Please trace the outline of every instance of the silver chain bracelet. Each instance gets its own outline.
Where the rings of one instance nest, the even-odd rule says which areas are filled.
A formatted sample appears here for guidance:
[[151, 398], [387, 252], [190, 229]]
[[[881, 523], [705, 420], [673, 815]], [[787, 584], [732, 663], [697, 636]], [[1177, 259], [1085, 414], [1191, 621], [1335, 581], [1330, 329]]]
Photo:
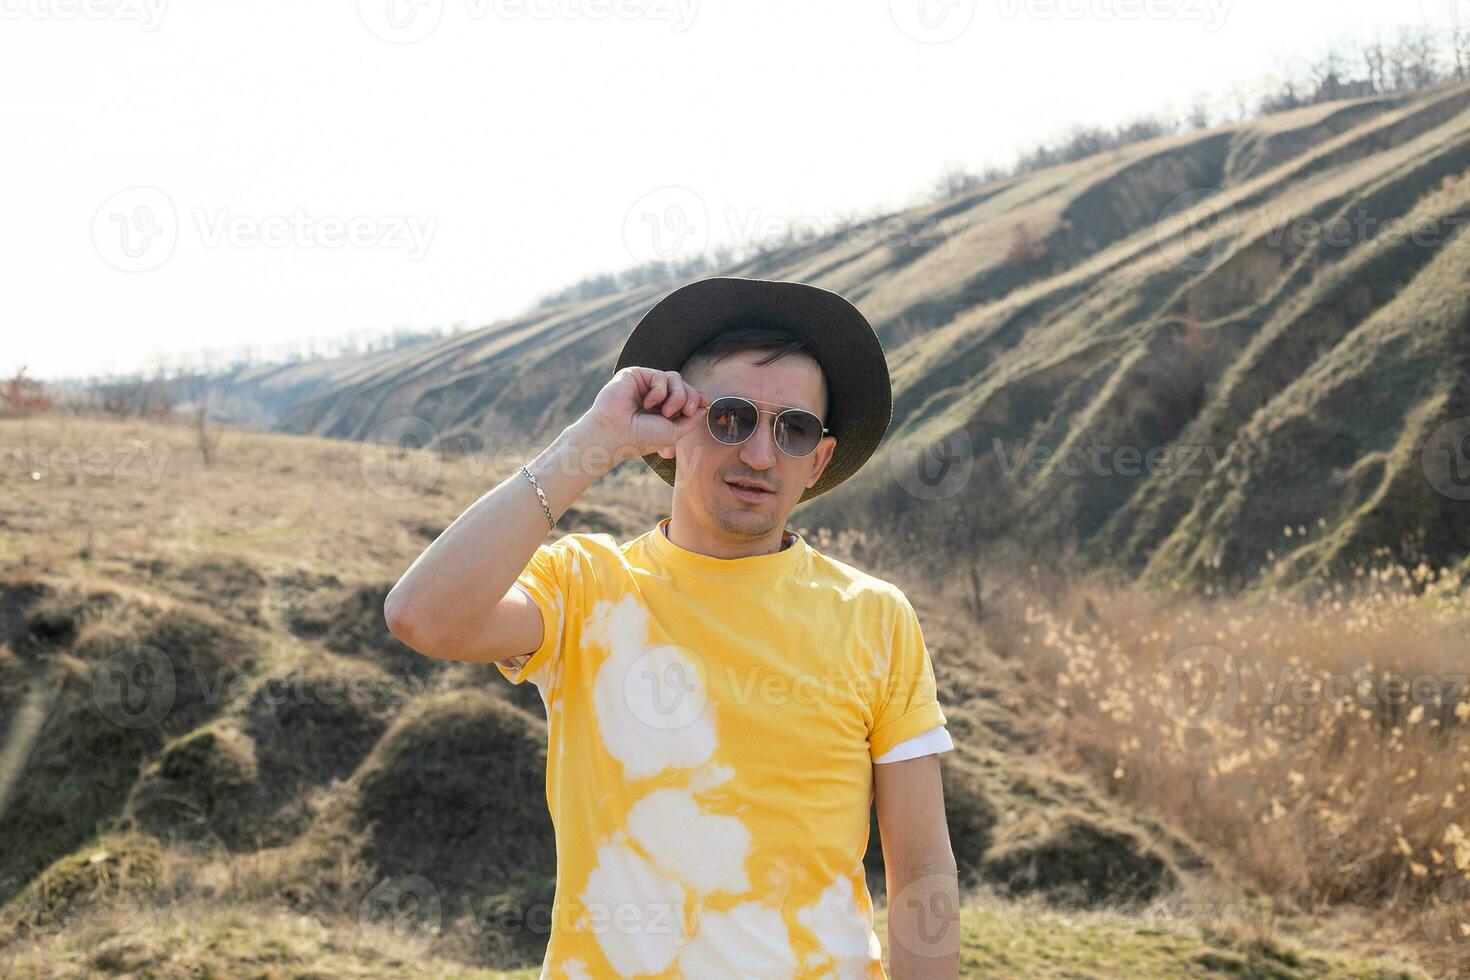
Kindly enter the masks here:
[[554, 529], [556, 521], [552, 514], [545, 495], [538, 480], [525, 465], [520, 465], [520, 472], [524, 473], [534, 487], [549, 522], [549, 530]]

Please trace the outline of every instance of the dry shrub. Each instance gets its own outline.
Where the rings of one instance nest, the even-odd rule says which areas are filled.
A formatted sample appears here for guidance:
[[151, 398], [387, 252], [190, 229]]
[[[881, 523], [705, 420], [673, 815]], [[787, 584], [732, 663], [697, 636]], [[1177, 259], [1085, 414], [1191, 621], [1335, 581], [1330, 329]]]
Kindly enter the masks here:
[[1316, 911], [1339, 902], [1368, 906], [1407, 922], [1417, 919], [1436, 890], [1470, 872], [1470, 813], [1466, 786], [1470, 763], [1470, 661], [1465, 656], [1470, 620], [1457, 578], [1422, 566], [1417, 569], [1358, 567], [1354, 580], [1333, 585], [1311, 601], [1272, 591], [1250, 596], [1206, 598], [1151, 594], [1130, 586], [1082, 585], [1030, 604], [1008, 640], [1055, 696], [1050, 735], [1063, 764], [1078, 767], [1132, 806], [1163, 816], [1224, 858], [1263, 892]]
[[1010, 265], [1016, 265], [1040, 259], [1047, 254], [1047, 247], [1024, 220], [1013, 227], [1011, 240], [1007, 248], [1006, 263]]
[[41, 383], [26, 376], [26, 366], [17, 369], [16, 374], [0, 383], [0, 416], [22, 417], [50, 412], [55, 400]]
[[[1463, 573], [1393, 564], [1385, 548], [1337, 582], [1316, 582], [1295, 592], [1269, 588], [1239, 595], [1152, 591], [1039, 552], [1028, 555], [991, 547], [974, 559], [986, 582], [999, 584], [981, 617], [970, 613], [964, 576], [945, 561], [932, 599], [972, 622], [975, 663], [1015, 665], [1018, 698], [1041, 709], [1030, 713], [1051, 763], [1104, 789], [1123, 809], [1180, 831], [1203, 848], [1230, 896], [1216, 903], [1222, 931], [1243, 942], [1264, 910], [1301, 910], [1359, 921], [1361, 930], [1415, 949], [1438, 966], [1470, 972], [1470, 658], [1470, 611]], [[815, 546], [909, 586], [935, 577], [924, 553], [878, 529], [814, 535]]]

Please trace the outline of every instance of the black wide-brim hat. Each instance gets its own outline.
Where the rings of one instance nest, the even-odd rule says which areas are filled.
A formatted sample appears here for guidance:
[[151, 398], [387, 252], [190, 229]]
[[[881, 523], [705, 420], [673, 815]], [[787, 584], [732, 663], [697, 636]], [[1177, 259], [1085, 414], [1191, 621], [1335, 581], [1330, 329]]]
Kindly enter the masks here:
[[[667, 371], [679, 371], [688, 356], [715, 335], [734, 328], [759, 327], [785, 330], [808, 339], [827, 380], [829, 398], [825, 424], [837, 441], [833, 456], [815, 484], [805, 490], [798, 503], [835, 488], [859, 469], [876, 450], [892, 419], [892, 393], [885, 351], [867, 319], [853, 304], [835, 292], [801, 282], [735, 277], [710, 277], [679, 287], [658, 301], [641, 319], [622, 348], [615, 370], [635, 366]], [[676, 461], [652, 452], [641, 458], [672, 487], [675, 481]]]

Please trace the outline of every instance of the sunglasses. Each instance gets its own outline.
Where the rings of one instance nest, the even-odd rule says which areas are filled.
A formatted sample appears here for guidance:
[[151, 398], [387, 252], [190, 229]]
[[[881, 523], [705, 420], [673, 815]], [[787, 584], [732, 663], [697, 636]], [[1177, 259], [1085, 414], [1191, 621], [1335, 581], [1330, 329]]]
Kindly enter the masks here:
[[707, 421], [709, 431], [720, 442], [727, 445], [740, 445], [754, 434], [761, 415], [774, 415], [773, 424], [776, 447], [788, 456], [801, 457], [808, 455], [816, 449], [822, 437], [829, 431], [815, 414], [796, 408], [787, 408], [777, 413], [759, 409], [755, 403], [743, 397], [730, 395], [714, 399], [708, 408]]

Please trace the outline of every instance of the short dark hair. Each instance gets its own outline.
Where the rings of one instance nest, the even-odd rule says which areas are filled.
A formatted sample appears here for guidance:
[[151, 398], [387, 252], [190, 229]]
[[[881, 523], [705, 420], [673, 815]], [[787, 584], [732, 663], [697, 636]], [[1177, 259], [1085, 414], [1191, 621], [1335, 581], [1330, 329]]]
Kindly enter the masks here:
[[752, 352], [768, 352], [754, 363], [764, 366], [792, 353], [805, 353], [817, 362], [821, 378], [822, 415], [825, 419], [828, 409], [829, 391], [826, 374], [809, 339], [789, 331], [764, 327], [737, 327], [717, 333], [688, 356], [679, 370], [680, 374], [698, 384], [698, 380], [714, 363], [735, 353]]

